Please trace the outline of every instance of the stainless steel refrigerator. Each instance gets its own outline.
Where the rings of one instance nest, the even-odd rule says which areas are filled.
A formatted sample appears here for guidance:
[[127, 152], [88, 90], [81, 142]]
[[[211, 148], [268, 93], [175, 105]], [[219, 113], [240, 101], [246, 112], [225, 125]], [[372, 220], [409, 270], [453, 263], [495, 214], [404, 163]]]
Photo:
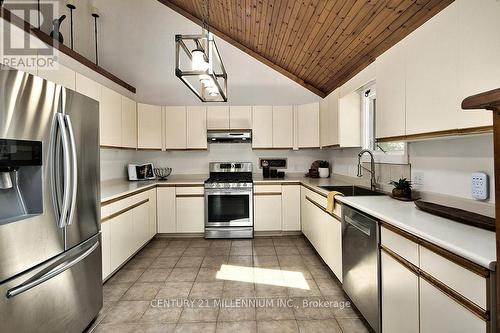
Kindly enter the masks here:
[[98, 102], [87, 97], [35, 76], [5, 67], [0, 67], [0, 332], [82, 332], [96, 316], [102, 306], [102, 277], [100, 232], [99, 113]]

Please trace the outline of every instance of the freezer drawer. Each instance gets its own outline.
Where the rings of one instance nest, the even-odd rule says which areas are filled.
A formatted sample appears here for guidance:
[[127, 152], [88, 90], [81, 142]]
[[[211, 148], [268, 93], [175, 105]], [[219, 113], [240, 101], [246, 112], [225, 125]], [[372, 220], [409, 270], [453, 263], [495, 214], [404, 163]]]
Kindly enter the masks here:
[[84, 330], [97, 314], [102, 307], [102, 278], [100, 233], [92, 238], [44, 264], [30, 271], [0, 285], [0, 332], [14, 332], [18, 333], [39, 332], [52, 332], [79, 333]]

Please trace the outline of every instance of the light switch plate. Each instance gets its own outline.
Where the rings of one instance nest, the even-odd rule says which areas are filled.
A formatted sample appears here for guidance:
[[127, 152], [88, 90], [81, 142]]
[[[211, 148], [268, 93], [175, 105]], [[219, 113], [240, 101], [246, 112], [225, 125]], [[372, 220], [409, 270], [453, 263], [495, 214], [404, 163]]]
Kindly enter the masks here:
[[484, 200], [488, 199], [489, 195], [489, 183], [488, 176], [486, 173], [482, 172], [476, 172], [472, 173], [472, 197], [475, 199], [480, 200]]

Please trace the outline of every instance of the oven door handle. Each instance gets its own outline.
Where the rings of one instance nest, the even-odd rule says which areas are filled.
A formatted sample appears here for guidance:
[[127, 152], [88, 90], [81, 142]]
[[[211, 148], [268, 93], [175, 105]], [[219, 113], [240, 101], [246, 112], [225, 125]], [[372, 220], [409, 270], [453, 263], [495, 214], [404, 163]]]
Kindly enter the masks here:
[[245, 191], [239, 190], [205, 190], [205, 193], [207, 196], [212, 195], [253, 195], [253, 191], [251, 190], [243, 190]]

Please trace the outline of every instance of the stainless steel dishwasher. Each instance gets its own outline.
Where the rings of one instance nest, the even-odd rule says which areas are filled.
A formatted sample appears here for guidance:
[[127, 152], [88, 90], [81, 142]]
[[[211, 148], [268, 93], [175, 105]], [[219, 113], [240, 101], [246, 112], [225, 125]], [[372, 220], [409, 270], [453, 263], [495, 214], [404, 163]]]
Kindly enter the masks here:
[[343, 279], [343, 288], [352, 301], [376, 333], [381, 331], [381, 308], [380, 285], [380, 253], [378, 248], [379, 242], [379, 226], [377, 220], [347, 205], [342, 205], [342, 257]]

